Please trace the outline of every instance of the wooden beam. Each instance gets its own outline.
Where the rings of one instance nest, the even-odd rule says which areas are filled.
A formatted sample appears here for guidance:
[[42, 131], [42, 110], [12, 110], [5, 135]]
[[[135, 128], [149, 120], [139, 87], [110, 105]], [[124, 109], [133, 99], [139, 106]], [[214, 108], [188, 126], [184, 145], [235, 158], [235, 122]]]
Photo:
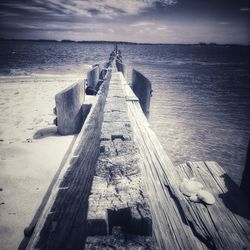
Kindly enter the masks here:
[[[87, 219], [88, 223], [88, 237], [86, 241], [86, 249], [95, 249], [100, 245], [108, 247], [110, 241], [114, 241], [113, 247], [119, 249], [125, 245], [133, 247], [145, 245], [148, 245], [149, 249], [153, 249], [152, 228], [152, 221], [146, 192], [144, 190], [143, 180], [138, 166], [140, 159], [137, 147], [133, 139], [133, 134], [127, 111], [126, 104], [125, 92], [121, 84], [120, 73], [113, 73], [104, 111], [104, 117], [101, 134], [100, 155], [97, 162], [96, 170], [89, 198], [89, 206]], [[132, 241], [125, 244], [121, 241], [123, 237], [134, 239], [142, 244], [136, 244]], [[123, 235], [116, 238], [116, 231], [119, 226]]]
[[99, 92], [97, 99], [90, 112], [78, 137], [77, 141], [71, 156], [67, 162], [62, 173], [53, 189], [50, 199], [36, 226], [31, 239], [26, 249], [82, 249], [85, 241], [87, 227], [86, 220], [89, 194], [95, 170], [95, 165], [99, 154], [100, 142], [100, 134], [103, 116], [103, 112], [110, 78], [110, 70], [109, 75], [103, 84]]

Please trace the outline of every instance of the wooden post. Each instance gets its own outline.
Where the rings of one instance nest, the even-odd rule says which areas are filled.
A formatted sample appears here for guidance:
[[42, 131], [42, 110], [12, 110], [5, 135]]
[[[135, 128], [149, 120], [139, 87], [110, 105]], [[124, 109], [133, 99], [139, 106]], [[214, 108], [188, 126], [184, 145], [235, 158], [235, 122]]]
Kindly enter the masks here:
[[115, 47], [115, 54], [117, 55], [118, 50], [118, 46], [116, 42]]
[[97, 65], [93, 65], [92, 71], [91, 69], [87, 74], [87, 86], [92, 89], [95, 89], [97, 83], [99, 79], [99, 66]]
[[57, 125], [58, 133], [62, 135], [66, 135], [79, 133], [80, 129], [81, 129], [82, 125], [83, 118], [81, 109], [84, 99], [84, 85], [83, 81], [79, 81], [59, 93], [55, 96], [56, 105], [57, 119]]
[[248, 195], [250, 195], [250, 139], [249, 142], [247, 152], [246, 163], [245, 168], [243, 172], [242, 179], [240, 186], [241, 190], [247, 194]]
[[132, 88], [135, 94], [138, 98], [140, 103], [140, 105], [144, 113], [147, 118], [149, 117], [150, 107], [150, 103], [152, 92], [152, 85], [150, 81], [139, 72], [134, 69], [133, 68], [132, 77]]
[[118, 72], [122, 72], [124, 76], [124, 74], [125, 68], [123, 63], [122, 62], [118, 57], [116, 60], [116, 64], [117, 70]]
[[116, 56], [116, 52], [114, 51], [112, 51], [109, 58], [109, 61], [112, 63]]
[[123, 65], [122, 56], [119, 54], [118, 53], [116, 60], [116, 64], [117, 70], [118, 72], [122, 72], [122, 73], [125, 78], [126, 74], [126, 68], [124, 64]]

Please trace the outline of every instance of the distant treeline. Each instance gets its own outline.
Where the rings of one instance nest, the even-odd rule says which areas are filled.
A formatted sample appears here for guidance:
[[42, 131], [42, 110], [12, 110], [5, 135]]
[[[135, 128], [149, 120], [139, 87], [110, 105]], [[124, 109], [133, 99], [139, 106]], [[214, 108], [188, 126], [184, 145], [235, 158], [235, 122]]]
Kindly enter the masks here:
[[231, 44], [224, 44], [210, 43], [206, 43], [202, 42], [193, 44], [182, 44], [162, 43], [147, 43], [137, 42], [117, 41], [112, 41], [92, 40], [79, 41], [69, 40], [64, 40], [58, 41], [58, 40], [38, 39], [12, 39], [0, 38], [0, 41], [18, 41], [25, 42], [23, 41], [32, 42], [46, 42], [65, 43], [96, 43], [115, 44], [122, 44], [141, 45], [172, 45], [191, 46], [250, 46], [250, 43], [249, 45]]

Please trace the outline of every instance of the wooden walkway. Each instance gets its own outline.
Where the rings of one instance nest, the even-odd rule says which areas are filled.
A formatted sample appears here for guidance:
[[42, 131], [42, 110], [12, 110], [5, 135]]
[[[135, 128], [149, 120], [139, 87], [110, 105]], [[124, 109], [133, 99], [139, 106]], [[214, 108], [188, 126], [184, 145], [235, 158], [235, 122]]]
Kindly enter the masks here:
[[[111, 80], [106, 79], [102, 86], [96, 103], [92, 109], [78, 137], [77, 145], [72, 152], [72, 156], [58, 180], [51, 197], [37, 225], [27, 248], [28, 249], [165, 249], [250, 249], [250, 208], [246, 198], [220, 166], [214, 162], [189, 162], [176, 167], [168, 157], [142, 111], [139, 101], [121, 73], [113, 69]], [[212, 205], [192, 202], [180, 192], [179, 186], [184, 178], [195, 177], [204, 185], [205, 189], [209, 191], [215, 196], [216, 202]]]

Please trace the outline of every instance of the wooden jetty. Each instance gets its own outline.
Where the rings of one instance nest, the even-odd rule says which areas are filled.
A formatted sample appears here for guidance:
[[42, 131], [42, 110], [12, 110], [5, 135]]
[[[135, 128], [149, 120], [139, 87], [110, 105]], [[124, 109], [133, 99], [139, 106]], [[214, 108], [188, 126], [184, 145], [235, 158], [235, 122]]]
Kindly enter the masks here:
[[[98, 69], [100, 79], [96, 79], [97, 69], [94, 68], [95, 82], [101, 82], [93, 102], [85, 115], [84, 122], [71, 153], [63, 168], [32, 234], [26, 249], [157, 249], [250, 249], [250, 212], [249, 199], [230, 178], [216, 162], [187, 162], [175, 167], [166, 153], [147, 120], [151, 91], [151, 85], [147, 79], [135, 70], [133, 86], [140, 86], [136, 96], [124, 77], [122, 58], [120, 52], [113, 51], [104, 69]], [[204, 188], [214, 195], [216, 202], [212, 205], [208, 205], [203, 202], [193, 202], [181, 193], [179, 188], [184, 178], [189, 179], [193, 177], [203, 184]], [[113, 66], [115, 58], [117, 67]]]

